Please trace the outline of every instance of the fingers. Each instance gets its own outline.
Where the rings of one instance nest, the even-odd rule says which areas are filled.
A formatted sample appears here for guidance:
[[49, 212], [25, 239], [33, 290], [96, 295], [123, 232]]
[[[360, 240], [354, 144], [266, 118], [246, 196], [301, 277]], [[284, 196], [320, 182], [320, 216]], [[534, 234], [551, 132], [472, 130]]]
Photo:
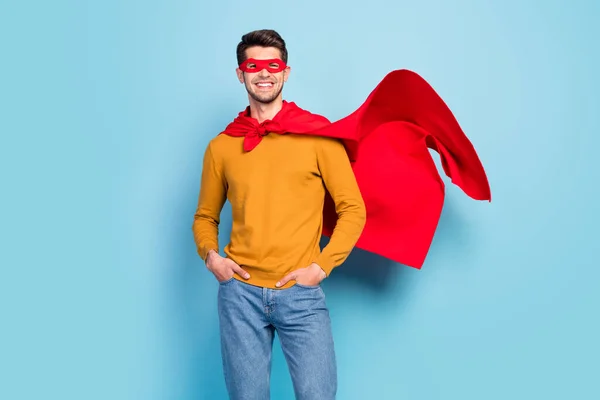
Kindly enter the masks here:
[[234, 273], [236, 273], [245, 279], [249, 279], [250, 277], [249, 273], [247, 272], [237, 264], [236, 263], [232, 263], [232, 269]]
[[276, 287], [280, 287], [285, 285], [286, 284], [291, 280], [297, 279], [296, 278], [297, 276], [296, 271], [294, 271], [288, 274], [278, 282], [276, 283]]

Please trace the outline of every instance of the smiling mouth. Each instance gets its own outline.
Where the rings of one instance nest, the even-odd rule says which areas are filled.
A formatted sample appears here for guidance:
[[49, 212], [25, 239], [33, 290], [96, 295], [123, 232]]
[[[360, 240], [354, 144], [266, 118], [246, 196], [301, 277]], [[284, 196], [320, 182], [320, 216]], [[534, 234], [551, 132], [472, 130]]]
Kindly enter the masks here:
[[268, 89], [272, 88], [274, 85], [274, 83], [272, 82], [260, 82], [256, 83], [256, 86], [260, 87], [258, 88]]

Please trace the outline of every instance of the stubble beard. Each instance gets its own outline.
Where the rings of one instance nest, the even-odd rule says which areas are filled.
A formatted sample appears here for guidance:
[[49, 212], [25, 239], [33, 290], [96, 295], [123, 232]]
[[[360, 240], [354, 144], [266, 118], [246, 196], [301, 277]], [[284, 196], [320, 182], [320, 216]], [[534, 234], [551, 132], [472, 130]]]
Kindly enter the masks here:
[[248, 93], [251, 98], [256, 101], [263, 104], [268, 104], [276, 100], [281, 93], [283, 89], [283, 83], [280, 87], [278, 91], [271, 93], [265, 93], [261, 95], [260, 93], [255, 93], [252, 89], [252, 83], [249, 84], [246, 82], [245, 86]]

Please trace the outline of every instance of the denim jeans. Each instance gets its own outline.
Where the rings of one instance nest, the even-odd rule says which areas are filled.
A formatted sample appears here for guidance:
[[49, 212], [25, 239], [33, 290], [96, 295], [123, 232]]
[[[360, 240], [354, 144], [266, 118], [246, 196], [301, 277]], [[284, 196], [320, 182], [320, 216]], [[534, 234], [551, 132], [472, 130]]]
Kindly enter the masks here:
[[329, 313], [326, 305], [324, 292], [320, 286], [306, 286], [297, 284], [287, 289], [271, 289], [254, 286], [232, 278], [219, 284], [218, 301], [223, 368], [227, 390], [231, 400], [268, 400], [270, 396], [270, 379], [272, 346], [275, 332], [277, 332], [293, 383], [296, 400], [335, 400], [337, 385], [336, 362]]

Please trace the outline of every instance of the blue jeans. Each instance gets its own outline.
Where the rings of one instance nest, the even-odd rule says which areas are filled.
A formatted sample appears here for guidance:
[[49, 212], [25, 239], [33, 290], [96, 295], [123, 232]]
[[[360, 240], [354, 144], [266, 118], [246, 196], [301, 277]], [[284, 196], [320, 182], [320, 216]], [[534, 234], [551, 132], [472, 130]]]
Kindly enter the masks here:
[[293, 383], [296, 400], [330, 400], [335, 399], [337, 387], [337, 376], [335, 354], [330, 320], [324, 293], [320, 285], [314, 286], [295, 285], [287, 289], [271, 289], [254, 286], [232, 278], [219, 284], [218, 303], [223, 364], [225, 380], [230, 399], [235, 400], [268, 400], [270, 396], [270, 378], [272, 346], [275, 332], [277, 332]]

